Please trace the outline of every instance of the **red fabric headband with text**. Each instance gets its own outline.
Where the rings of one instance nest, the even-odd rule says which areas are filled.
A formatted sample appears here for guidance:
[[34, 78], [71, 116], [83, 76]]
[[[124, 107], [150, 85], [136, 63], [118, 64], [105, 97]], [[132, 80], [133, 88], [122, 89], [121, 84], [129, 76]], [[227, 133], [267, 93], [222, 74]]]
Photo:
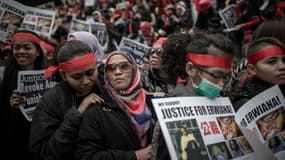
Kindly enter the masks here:
[[40, 46], [46, 49], [48, 52], [53, 53], [54, 53], [55, 49], [53, 46], [48, 43], [44, 41], [40, 41]]
[[60, 69], [65, 72], [77, 71], [78, 70], [83, 69], [89, 66], [96, 64], [96, 60], [93, 53], [90, 53], [85, 55], [77, 57], [67, 61], [59, 63], [59, 64], [51, 66], [48, 68], [46, 70], [44, 74], [45, 79], [46, 79], [52, 75], [58, 70]]
[[232, 65], [232, 59], [228, 57], [216, 55], [203, 54], [187, 53], [186, 56], [187, 59], [192, 61], [195, 64], [208, 67], [219, 67], [224, 68], [231, 69]]
[[33, 34], [31, 33], [25, 33], [21, 32], [19, 33], [15, 33], [12, 37], [12, 38], [11, 42], [13, 43], [17, 40], [26, 40], [31, 41], [39, 45], [40, 45], [40, 40], [41, 42], [40, 38], [39, 38]]
[[273, 46], [269, 47], [266, 47], [259, 50], [254, 53], [247, 58], [248, 60], [248, 64], [253, 64], [258, 61], [267, 57], [278, 55], [285, 55], [285, 50], [277, 46]]

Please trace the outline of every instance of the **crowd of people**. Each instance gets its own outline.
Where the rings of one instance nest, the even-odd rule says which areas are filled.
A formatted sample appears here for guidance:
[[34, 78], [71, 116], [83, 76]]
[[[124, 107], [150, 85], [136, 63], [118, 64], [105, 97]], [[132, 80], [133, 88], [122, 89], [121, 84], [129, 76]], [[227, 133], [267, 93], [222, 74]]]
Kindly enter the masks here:
[[[10, 44], [1, 41], [0, 65], [4, 68], [0, 72], [0, 120], [2, 128], [1, 135], [2, 155], [6, 155], [11, 159], [33, 159], [37, 160], [52, 159], [78, 159], [82, 160], [93, 159], [149, 160], [150, 159], [165, 160], [170, 158], [151, 99], [159, 97], [204, 96], [212, 99], [220, 96], [229, 97], [236, 111], [246, 102], [259, 93], [274, 85], [278, 85], [284, 94], [285, 74], [285, 1], [271, 0], [264, 9], [262, 0], [219, 0], [214, 4], [208, 0], [179, 1], [175, 0], [131, 0], [124, 6], [116, 7], [120, 0], [100, 0], [92, 7], [84, 7], [84, 0], [74, 1], [70, 0], [63, 3], [56, 8], [58, 14], [52, 36], [48, 38], [29, 31], [20, 29], [11, 35]], [[43, 94], [33, 115], [33, 119], [30, 123], [22, 113], [19, 107], [26, 99], [17, 88], [18, 72], [29, 70], [35, 71], [45, 69], [45, 78], [51, 77], [57, 81], [57, 85]], [[68, 29], [72, 18], [105, 23], [110, 39], [107, 48], [103, 48], [95, 35], [85, 31], [77, 31], [70, 33]], [[143, 61], [145, 65], [140, 69], [131, 54], [120, 50], [116, 47], [124, 36], [151, 47], [150, 53], [144, 53]], [[232, 32], [222, 32], [226, 27], [217, 12], [229, 5], [234, 5], [236, 9], [237, 21]], [[187, 133], [187, 127], [180, 130], [185, 140], [187, 136], [193, 144], [198, 145], [194, 136]], [[231, 141], [232, 153], [237, 156], [242, 155], [240, 148], [235, 141]], [[191, 159], [184, 149], [181, 154], [183, 159]], [[181, 144], [182, 148], [186, 148], [187, 144]], [[193, 11], [197, 13], [196, 18]]]

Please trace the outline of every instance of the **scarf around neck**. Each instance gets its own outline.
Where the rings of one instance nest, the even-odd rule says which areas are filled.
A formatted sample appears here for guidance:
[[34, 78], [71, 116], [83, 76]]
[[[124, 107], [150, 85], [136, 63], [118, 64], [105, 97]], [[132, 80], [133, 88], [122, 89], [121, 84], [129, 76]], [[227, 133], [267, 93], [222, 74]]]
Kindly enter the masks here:
[[129, 115], [131, 121], [134, 126], [137, 135], [140, 141], [141, 146], [144, 147], [146, 146], [146, 134], [150, 127], [150, 123], [151, 121], [152, 115], [146, 104], [146, 97], [144, 89], [142, 89], [140, 82], [140, 73], [135, 61], [130, 55], [124, 52], [120, 51], [113, 51], [109, 56], [106, 61], [106, 64], [108, 64], [110, 58], [114, 55], [121, 55], [125, 57], [134, 66], [133, 72], [133, 77], [131, 83], [131, 85], [125, 90], [120, 91], [116, 91], [110, 84], [105, 74], [105, 86], [107, 91], [115, 102]]

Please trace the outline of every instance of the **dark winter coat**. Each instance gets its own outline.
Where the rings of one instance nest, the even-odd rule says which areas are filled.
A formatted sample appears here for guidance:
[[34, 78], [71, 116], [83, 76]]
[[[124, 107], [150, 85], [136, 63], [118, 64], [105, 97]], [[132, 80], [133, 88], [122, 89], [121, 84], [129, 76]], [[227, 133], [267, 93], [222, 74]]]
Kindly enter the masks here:
[[[103, 93], [101, 96], [104, 100], [104, 104], [100, 104], [89, 107], [87, 111], [85, 112], [79, 134], [78, 148], [77, 153], [79, 159], [82, 160], [112, 160], [110, 159], [119, 160], [136, 160], [135, 151], [141, 149], [140, 142], [130, 118], [123, 109], [120, 108], [110, 97], [107, 93]], [[151, 126], [147, 134], [147, 144], [151, 144], [153, 126], [155, 122], [151, 122]]]
[[[58, 159], [66, 160], [66, 159], [70, 160], [75, 159], [76, 139], [77, 141], [80, 124], [82, 119], [82, 115], [78, 112], [77, 108], [81, 102], [85, 98], [83, 97], [75, 98], [74, 93], [71, 89], [65, 82], [61, 82], [51, 89], [46, 92], [41, 99], [36, 109], [34, 114], [33, 119], [31, 126], [30, 143], [30, 150], [33, 152], [35, 160], [60, 160]], [[98, 94], [98, 89], [94, 89]]]
[[[239, 86], [237, 85], [233, 87], [229, 96], [234, 107], [235, 111], [236, 111], [245, 103], [250, 99], [267, 89], [273, 86], [274, 85], [263, 81], [256, 78], [252, 78], [254, 79], [248, 79], [244, 82], [243, 86]], [[284, 95], [284, 86], [280, 86], [281, 90], [283, 93]]]

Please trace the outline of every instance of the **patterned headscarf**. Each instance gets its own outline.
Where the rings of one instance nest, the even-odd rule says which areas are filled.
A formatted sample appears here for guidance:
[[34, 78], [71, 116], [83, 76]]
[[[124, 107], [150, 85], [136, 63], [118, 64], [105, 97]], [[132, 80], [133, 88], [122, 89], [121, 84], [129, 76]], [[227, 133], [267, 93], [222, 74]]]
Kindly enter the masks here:
[[106, 89], [115, 102], [124, 110], [125, 110], [130, 117], [131, 120], [134, 126], [142, 147], [146, 147], [146, 134], [150, 126], [151, 117], [152, 117], [151, 113], [147, 106], [146, 101], [146, 97], [144, 89], [141, 87], [140, 80], [140, 72], [138, 67], [135, 61], [132, 57], [132, 56], [125, 52], [121, 51], [114, 51], [108, 56], [106, 60], [105, 72], [106, 74], [106, 67], [109, 62], [110, 58], [115, 55], [121, 55], [125, 57], [133, 66], [133, 71], [132, 80], [130, 85], [126, 90], [116, 91], [111, 85], [105, 73], [105, 85]]

